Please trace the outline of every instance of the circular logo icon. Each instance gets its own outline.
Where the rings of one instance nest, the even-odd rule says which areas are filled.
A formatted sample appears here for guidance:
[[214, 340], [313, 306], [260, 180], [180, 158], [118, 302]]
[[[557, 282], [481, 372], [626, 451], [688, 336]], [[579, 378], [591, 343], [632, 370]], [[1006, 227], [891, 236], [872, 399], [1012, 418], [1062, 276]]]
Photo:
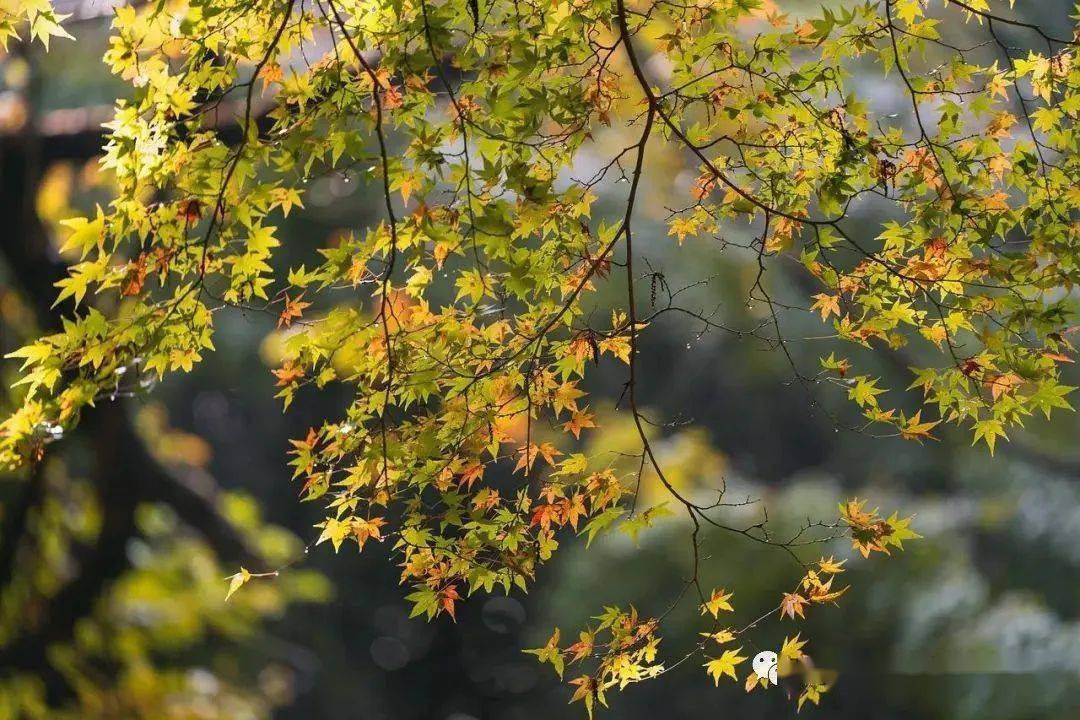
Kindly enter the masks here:
[[762, 651], [753, 658], [752, 665], [754, 673], [761, 679], [766, 679], [771, 684], [776, 685], [778, 681], [777, 676], [778, 654], [772, 651]]

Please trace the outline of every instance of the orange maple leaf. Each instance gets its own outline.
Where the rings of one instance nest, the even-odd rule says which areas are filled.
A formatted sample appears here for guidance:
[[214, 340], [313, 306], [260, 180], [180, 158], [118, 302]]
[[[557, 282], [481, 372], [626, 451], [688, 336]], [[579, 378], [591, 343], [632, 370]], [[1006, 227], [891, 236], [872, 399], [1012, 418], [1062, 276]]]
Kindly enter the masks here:
[[302, 317], [304, 308], [310, 307], [311, 303], [302, 301], [303, 294], [292, 300], [286, 295], [283, 309], [278, 319], [277, 328], [289, 327], [294, 319]]
[[563, 426], [564, 430], [573, 434], [575, 438], [580, 438], [581, 431], [586, 428], [596, 427], [594, 420], [594, 416], [585, 410], [574, 412], [569, 420]]
[[811, 310], [816, 310], [820, 312], [822, 320], [827, 320], [830, 315], [834, 314], [840, 316], [839, 296], [825, 293], [820, 293], [812, 296], [815, 300], [811, 307]]
[[126, 297], [140, 294], [142, 290], [147, 274], [147, 257], [146, 253], [140, 253], [136, 259], [129, 262], [121, 290], [121, 294]]
[[483, 476], [484, 472], [484, 465], [481, 463], [475, 463], [464, 469], [459, 478], [459, 484], [464, 486], [467, 490], [471, 490], [472, 484]]
[[559, 450], [549, 443], [545, 443], [538, 444], [530, 443], [519, 448], [519, 458], [514, 468], [514, 472], [524, 469], [527, 473], [531, 470], [538, 456], [542, 456], [549, 465], [553, 465], [555, 457], [562, 454]]
[[305, 373], [303, 368], [295, 364], [291, 361], [287, 361], [281, 368], [272, 370], [272, 374], [278, 378], [277, 387], [286, 386], [304, 377]]
[[781, 617], [787, 615], [793, 619], [797, 616], [800, 618], [805, 618], [803, 607], [809, 602], [804, 597], [797, 593], [784, 593], [780, 608], [780, 613]]
[[461, 599], [456, 590], [456, 586], [452, 584], [443, 588], [438, 594], [439, 607], [450, 615], [452, 619], [456, 622], [455, 605], [455, 601]]
[[534, 506], [530, 526], [539, 525], [542, 530], [548, 530], [552, 522], [559, 524], [561, 514], [560, 509], [557, 505], [551, 504], [540, 504]]

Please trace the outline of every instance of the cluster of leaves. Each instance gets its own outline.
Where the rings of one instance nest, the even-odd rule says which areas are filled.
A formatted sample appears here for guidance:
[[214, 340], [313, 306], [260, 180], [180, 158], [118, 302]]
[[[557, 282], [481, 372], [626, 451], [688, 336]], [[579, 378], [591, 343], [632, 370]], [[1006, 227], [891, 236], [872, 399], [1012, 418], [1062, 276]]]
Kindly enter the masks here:
[[[544, 646], [524, 651], [551, 665], [562, 679], [566, 666], [591, 664], [591, 671], [568, 681], [575, 688], [570, 702], [582, 701], [591, 718], [596, 704], [607, 707], [606, 691], [658, 676], [668, 669], [658, 658], [660, 618], [640, 619], [636, 608], [607, 607], [603, 614], [594, 618], [600, 625], [580, 631], [577, 641], [562, 647], [560, 628], [556, 628]], [[850, 587], [833, 587], [847, 561], [828, 557], [804, 566], [804, 574], [794, 589], [782, 594], [779, 604], [738, 628], [725, 619], [735, 612], [734, 593], [720, 587], [701, 597], [700, 614], [711, 619], [711, 625], [696, 645], [673, 664], [678, 665], [694, 657], [702, 657], [707, 675], [718, 685], [725, 677], [739, 683], [742, 664], [748, 659], [743, 646], [731, 647], [739, 638], [752, 643], [754, 631], [772, 617], [794, 621], [805, 620], [807, 607], [837, 603]], [[921, 537], [907, 528], [912, 518], [898, 519], [895, 514], [886, 520], [862, 509], [865, 503], [856, 499], [840, 506], [842, 521], [851, 527], [852, 545], [866, 557], [873, 551], [888, 554], [887, 545], [902, 549], [902, 541]], [[807, 642], [797, 632], [794, 637], [785, 637], [778, 655], [778, 675], [801, 681], [796, 703], [799, 710], [808, 701], [816, 705], [831, 686], [833, 673], [817, 668], [803, 649]], [[742, 678], [746, 692], [770, 687], [770, 678], [749, 670]]]
[[[946, 355], [947, 365], [911, 368], [935, 419], [881, 405], [876, 377], [850, 375], [852, 362], [832, 356], [822, 365], [872, 422], [890, 425], [904, 438], [925, 439], [940, 421], [968, 423], [993, 452], [996, 440], [1031, 413], [1069, 407], [1057, 364], [1070, 361], [1073, 300], [1066, 291], [1076, 281], [1077, 140], [1073, 130], [1080, 77], [1074, 63], [1074, 41], [1041, 35], [1045, 46], [1018, 57], [1002, 36], [1010, 21], [992, 13], [988, 3], [955, 3], [967, 18], [988, 28], [991, 61], [983, 44], [972, 50], [954, 45], [948, 25], [956, 15], [931, 16], [922, 0], [855, 5], [801, 22], [770, 13], [776, 32], [755, 34], [751, 45], [737, 35], [707, 36], [723, 50], [709, 53], [695, 39], [696, 13], [687, 13], [675, 31], [664, 36], [673, 63], [671, 109], [684, 115], [697, 108], [694, 125], [683, 129], [702, 165], [697, 203], [671, 218], [672, 235], [720, 234], [724, 223], [742, 217], [772, 219], [757, 249], [763, 255], [792, 252], [824, 286], [811, 307], [832, 323], [838, 339], [897, 352], [918, 338]], [[874, 65], [909, 98], [909, 113], [885, 115], [843, 85], [855, 66], [866, 72]], [[858, 236], [841, 222], [853, 201], [872, 195], [899, 205], [906, 219], [887, 222], [876, 236]], [[794, 60], [790, 54], [802, 46], [817, 50], [810, 61]], [[722, 142], [737, 148], [737, 155], [711, 153]]]
[[[567, 0], [551, 3], [451, 0], [184, 1], [118, 9], [106, 64], [136, 90], [117, 106], [101, 166], [115, 176], [118, 197], [93, 217], [72, 219], [64, 248], [75, 260], [57, 298], [75, 305], [61, 333], [41, 338], [13, 354], [24, 361], [25, 402], [0, 426], [0, 463], [11, 467], [40, 457], [46, 441], [75, 424], [86, 406], [192, 367], [213, 349], [214, 314], [234, 306], [276, 317], [285, 357], [273, 373], [286, 409], [297, 394], [337, 385], [352, 392], [347, 408], [293, 442], [292, 462], [304, 499], [326, 503], [319, 542], [392, 541], [415, 614], [453, 614], [460, 598], [478, 590], [525, 588], [568, 528], [593, 536], [624, 515], [646, 527], [658, 513], [636, 512], [634, 486], [648, 467], [693, 527], [696, 587], [698, 531], [706, 524], [790, 551], [800, 540], [775, 541], [763, 524], [737, 529], [715, 518], [723, 502], [701, 504], [670, 484], [651, 447], [637, 400], [636, 352], [642, 331], [666, 309], [644, 316], [635, 288], [634, 209], [651, 146], [683, 154], [696, 177], [687, 206], [671, 213], [668, 232], [679, 239], [721, 239], [731, 222], [750, 222], [760, 234], [748, 246], [762, 268], [752, 294], [773, 306], [762, 279], [773, 255], [794, 256], [824, 287], [813, 306], [842, 338], [888, 354], [922, 337], [945, 363], [914, 369], [925, 398], [916, 412], [882, 407], [877, 378], [851, 374], [852, 361], [831, 355], [823, 366], [871, 421], [920, 440], [941, 422], [969, 423], [989, 447], [1032, 412], [1067, 407], [1057, 365], [1070, 361], [1078, 177], [1076, 44], [1021, 24], [1040, 39], [1020, 58], [999, 37], [1002, 26], [1018, 27], [984, 2], [952, 2], [936, 17], [922, 0], [865, 2], [799, 19], [766, 0], [695, 2]], [[275, 270], [279, 218], [302, 206], [304, 184], [317, 175], [372, 183], [384, 215], [378, 224], [333, 238], [288, 272]], [[625, 407], [640, 434], [640, 472], [628, 481], [570, 446], [597, 423], [581, 384], [589, 365], [626, 369]], [[604, 658], [581, 697], [600, 700], [602, 688], [654, 675], [655, 627], [629, 611], [605, 614]], [[853, 500], [840, 525], [865, 555], [911, 538], [906, 520], [878, 518]], [[857, 95], [848, 82], [855, 68], [880, 71], [910, 102], [912, 130]], [[870, 195], [889, 202], [903, 218], [868, 233], [844, 221], [852, 204]], [[990, 62], [944, 38], [947, 25], [983, 27], [1002, 56]], [[599, 313], [586, 302], [617, 267], [627, 293], [621, 306]], [[835, 594], [819, 574], [785, 597], [787, 615], [802, 615], [803, 604]], [[612, 220], [592, 212], [600, 186], [628, 189], [624, 209]], [[584, 154], [603, 158], [593, 177], [576, 179]], [[774, 349], [785, 346], [773, 307]]]
[[[834, 588], [833, 584], [837, 576], [844, 572], [845, 560], [837, 561], [831, 556], [804, 567], [805, 573], [794, 590], [783, 594], [779, 605], [741, 628], [721, 627], [719, 621], [721, 612], [736, 612], [730, 600], [734, 594], [721, 589], [714, 589], [711, 595], [701, 606], [702, 615], [711, 615], [716, 622], [710, 631], [701, 633], [705, 641], [699, 644], [695, 650], [704, 655], [712, 645], [725, 646], [746, 635], [775, 613], [780, 618], [805, 619], [806, 607], [823, 604], [835, 604], [849, 588]], [[800, 639], [801, 632], [792, 637], [785, 637], [778, 654], [777, 670], [780, 677], [798, 676], [802, 685], [796, 702], [798, 710], [808, 701], [816, 705], [831, 686], [831, 673], [816, 668], [807, 654], [801, 650], [808, 642]], [[706, 671], [718, 686], [724, 676], [739, 681], [737, 666], [746, 660], [741, 648], [724, 648], [718, 658], [707, 654]], [[751, 672], [744, 677], [745, 692], [752, 692], [756, 687], [769, 688], [770, 677]]]
[[0, 47], [6, 49], [12, 39], [18, 40], [24, 35], [32, 41], [39, 41], [48, 49], [51, 37], [73, 38], [60, 24], [69, 16], [56, 12], [49, 0], [1, 0], [0, 5]]
[[889, 554], [889, 545], [902, 550], [904, 540], [916, 539], [920, 537], [917, 533], [910, 529], [911, 518], [901, 519], [896, 512], [887, 519], [880, 517], [876, 509], [869, 511], [864, 510], [865, 501], [853, 499], [840, 506], [841, 519], [849, 527], [853, 548], [859, 551], [866, 558], [873, 552]]
[[536, 656], [542, 662], [551, 664], [561, 679], [566, 665], [592, 660], [595, 666], [591, 673], [578, 676], [568, 682], [575, 689], [570, 702], [582, 701], [591, 718], [596, 703], [607, 707], [606, 691], [611, 688], [624, 689], [627, 685], [656, 677], [664, 671], [664, 666], [656, 661], [660, 639], [657, 634], [658, 620], [653, 618], [641, 619], [633, 606], [625, 610], [615, 607], [605, 607], [602, 614], [593, 618], [599, 622], [596, 628], [589, 627], [579, 633], [578, 640], [564, 648], [560, 647], [560, 631], [557, 627], [544, 647], [525, 651]]

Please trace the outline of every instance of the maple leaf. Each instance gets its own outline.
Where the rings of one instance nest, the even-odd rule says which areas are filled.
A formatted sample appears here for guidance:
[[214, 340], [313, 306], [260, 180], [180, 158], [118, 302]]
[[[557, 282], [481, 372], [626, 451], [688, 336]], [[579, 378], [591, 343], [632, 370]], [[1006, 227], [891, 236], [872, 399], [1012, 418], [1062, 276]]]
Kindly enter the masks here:
[[849, 398], [853, 400], [859, 405], [863, 407], [869, 406], [876, 407], [878, 403], [876, 396], [882, 394], [886, 391], [876, 386], [877, 380], [871, 379], [866, 376], [859, 376], [853, 379], [855, 385], [849, 391]]
[[803, 705], [806, 701], [810, 701], [813, 705], [818, 705], [821, 697], [821, 694], [828, 690], [829, 686], [821, 683], [811, 683], [805, 686], [797, 701], [797, 711], [801, 709]]
[[572, 528], [576, 531], [581, 518], [586, 516], [587, 512], [584, 495], [580, 493], [575, 493], [567, 502], [564, 512], [564, 521], [570, 524]]
[[543, 457], [550, 466], [555, 464], [554, 458], [562, 454], [560, 451], [551, 444], [545, 443], [536, 444], [530, 443], [518, 448], [519, 458], [514, 468], [514, 472], [524, 469], [526, 472], [530, 472], [538, 457]]
[[591, 655], [593, 651], [595, 643], [595, 635], [591, 632], [582, 630], [579, 634], [579, 641], [566, 648], [566, 653], [570, 654], [571, 658], [570, 662], [577, 662]]
[[583, 429], [596, 427], [594, 416], [590, 413], [586, 410], [573, 412], [570, 419], [563, 426], [564, 430], [573, 434], [576, 439], [580, 439], [580, 434]]
[[914, 518], [910, 517], [901, 520], [895, 512], [885, 521], [890, 531], [882, 537], [886, 545], [893, 545], [902, 550], [904, 540], [919, 539], [923, 537], [909, 528], [910, 524]]
[[169, 359], [170, 365], [173, 370], [181, 369], [188, 373], [192, 370], [194, 362], [201, 359], [199, 353], [191, 348], [186, 349], [174, 349], [169, 354]]
[[361, 550], [368, 539], [373, 539], [380, 542], [383, 538], [380, 529], [386, 525], [386, 519], [379, 517], [369, 519], [359, 518], [354, 519], [352, 526], [352, 531]]
[[202, 205], [198, 199], [192, 198], [181, 201], [179, 209], [180, 215], [188, 225], [194, 225], [198, 223], [202, 215]]
[[443, 242], [437, 242], [433, 249], [433, 257], [438, 269], [442, 268], [443, 264], [453, 248], [449, 243]]
[[263, 81], [263, 90], [264, 92], [271, 83], [279, 82], [284, 78], [284, 74], [280, 65], [275, 62], [268, 62], [257, 72], [257, 77]]
[[335, 553], [339, 550], [343, 542], [352, 533], [352, 523], [348, 520], [343, 520], [331, 517], [322, 522], [314, 526], [323, 530], [315, 543], [320, 544], [329, 540], [334, 547]]
[[850, 586], [846, 586], [838, 591], [831, 591], [832, 579], [828, 581], [817, 585], [811, 588], [809, 598], [811, 602], [819, 603], [834, 602], [847, 592]]
[[401, 194], [404, 203], [408, 203], [410, 196], [421, 187], [422, 183], [415, 175], [407, 175], [402, 177], [398, 184], [398, 188]]
[[313, 427], [309, 427], [308, 433], [303, 441], [292, 441], [294, 445], [307, 447], [308, 448], [314, 448], [318, 441], [319, 435], [318, 431]]
[[391, 110], [399, 108], [403, 105], [403, 95], [399, 88], [384, 81], [384, 90], [382, 94], [383, 110]]
[[541, 488], [538, 495], [549, 503], [555, 503], [559, 500], [565, 497], [563, 486], [557, 483], [552, 482], [550, 483], [545, 483]]
[[997, 155], [990, 158], [988, 162], [988, 168], [991, 174], [1000, 181], [1004, 178], [1006, 172], [1012, 169], [1012, 161], [1007, 155]]
[[797, 224], [788, 218], [778, 218], [773, 224], [773, 231], [766, 240], [764, 249], [768, 253], [778, 253], [789, 249], [792, 245], [795, 232], [798, 228]]
[[128, 263], [126, 274], [121, 289], [121, 293], [124, 297], [139, 295], [142, 291], [148, 270], [147, 263], [148, 259], [146, 253], [140, 253], [136, 259]]
[[287, 361], [282, 367], [271, 371], [274, 376], [278, 378], [276, 386], [280, 387], [289, 385], [294, 382], [304, 377], [305, 373], [304, 369], [291, 361]]
[[577, 687], [571, 697], [571, 703], [579, 701], [583, 702], [586, 708], [588, 717], [592, 720], [594, 709], [594, 703], [598, 700], [602, 705], [606, 706], [602, 690], [595, 679], [588, 675], [584, 675], [577, 678], [570, 680], [568, 684]]
[[700, 633], [701, 636], [712, 640], [719, 644], [724, 644], [735, 639], [735, 634], [728, 628], [727, 628], [711, 633]]
[[821, 572], [832, 574], [838, 574], [844, 572], [843, 566], [847, 561], [846, 559], [838, 562], [834, 560], [833, 555], [828, 558], [821, 558], [817, 563]]
[[486, 467], [481, 463], [474, 463], [465, 468], [462, 472], [459, 478], [459, 484], [470, 490], [474, 482], [483, 476]]
[[562, 678], [564, 669], [564, 659], [563, 654], [559, 646], [560, 636], [560, 629], [556, 627], [547, 642], [542, 648], [527, 649], [522, 652], [537, 656], [541, 663], [550, 663], [556, 671], [559, 677]]
[[[62, 27], [60, 23], [69, 18], [71, 14], [59, 14], [50, 9], [45, 11], [39, 10], [30, 14], [30, 37], [41, 42], [48, 51], [51, 37], [59, 37], [74, 40], [75, 38]], [[32, 8], [35, 3], [31, 3]]]
[[744, 684], [744, 688], [747, 693], [751, 692], [759, 686], [768, 687], [768, 677], [760, 677], [753, 673], [749, 673], [745, 679]]
[[323, 495], [328, 490], [328, 482], [325, 475], [321, 473], [313, 473], [307, 477], [302, 486], [300, 492], [308, 500], [314, 500]]
[[[604, 355], [633, 366], [631, 335], [645, 327], [626, 299], [617, 299], [602, 329], [595, 309], [609, 303], [599, 289], [629, 245], [633, 191], [623, 213], [593, 212], [594, 188], [606, 175], [701, 201], [667, 215], [664, 232], [682, 242], [739, 223], [759, 230], [756, 274], [802, 239], [798, 260], [821, 285], [805, 304], [862, 353], [898, 352], [911, 342], [948, 360], [920, 363], [910, 409], [885, 408], [886, 378], [855, 377], [851, 361], [831, 355], [821, 367], [869, 420], [904, 438], [924, 442], [941, 423], [961, 424], [991, 451], [1033, 412], [1068, 407], [1060, 363], [1070, 362], [1068, 310], [1080, 190], [1057, 181], [1074, 162], [1075, 59], [1062, 42], [1048, 52], [1018, 34], [1006, 69], [933, 40], [954, 5], [928, 11], [928, 0], [891, 0], [881, 13], [838, 4], [788, 18], [773, 0], [668, 4], [661, 15], [633, 14], [634, 33], [655, 39], [655, 54], [700, 101], [626, 102], [636, 78], [587, 67], [599, 33], [633, 54], [623, 3], [573, 2], [573, 32], [537, 32], [535, 24], [502, 22], [515, 7], [468, 1], [474, 30], [499, 27], [492, 47], [457, 36], [467, 18], [435, 11], [417, 37], [417, 7], [364, 19], [345, 7], [356, 34], [334, 27], [336, 13], [307, 13], [299, 26], [291, 3], [212, 3], [214, 12], [187, 12], [179, 25], [120, 3], [106, 62], [139, 102], [116, 102], [103, 166], [115, 181], [107, 212], [63, 223], [62, 251], [70, 267], [53, 297], [83, 307], [14, 355], [26, 361], [11, 417], [0, 421], [0, 462], [6, 471], [40, 459], [49, 438], [74, 430], [85, 407], [149, 376], [190, 370], [213, 345], [215, 320], [226, 307], [275, 307], [278, 330], [265, 346], [286, 408], [309, 371], [312, 391], [339, 384], [348, 424], [323, 419], [306, 441], [293, 441], [289, 458], [304, 499], [325, 498], [319, 543], [378, 542], [391, 533], [376, 507], [394, 505], [396, 548], [413, 615], [454, 614], [459, 593], [528, 587], [557, 546], [555, 532], [567, 524], [590, 541], [615, 527], [634, 538], [663, 511], [620, 502], [631, 488], [615, 470], [588, 472], [601, 447], [592, 442], [561, 463], [554, 442], [534, 444], [533, 428], [555, 429], [567, 445], [597, 423], [578, 388], [603, 386]], [[597, 662], [571, 686], [590, 714], [605, 690], [657, 675], [655, 625], [630, 609], [565, 652], [548, 647], [545, 658], [562, 673], [563, 657]], [[930, 134], [911, 142], [901, 131], [913, 118], [883, 124], [842, 73], [805, 72], [878, 47], [884, 19], [903, 41], [876, 55], [885, 74], [903, 68], [911, 106], [939, 107]], [[392, 194], [358, 236], [344, 231], [285, 247], [270, 219], [299, 209], [308, 182], [318, 203], [345, 201], [341, 179], [325, 173], [367, 173]], [[915, 537], [910, 518], [884, 517], [855, 498], [839, 511], [853, 546], [864, 556], [895, 551]], [[0, 45], [19, 35], [46, 42], [64, 32], [50, 0], [0, 0]], [[782, 617], [802, 618], [806, 605], [834, 601], [843, 564], [830, 557], [811, 566], [781, 606]], [[861, 220], [867, 251], [839, 232], [853, 199], [870, 188], [896, 211]], [[488, 488], [483, 469], [510, 457], [530, 476], [538, 457], [550, 466], [542, 476]], [[415, 51], [427, 39], [431, 69], [456, 68], [475, 81], [448, 94]], [[607, 142], [598, 130], [617, 125], [646, 131], [635, 145]], [[277, 269], [300, 250], [313, 269], [293, 267], [276, 297]], [[731, 594], [716, 589], [701, 613], [732, 612]], [[575, 178], [584, 146], [600, 173], [595, 182]], [[795, 83], [748, 82], [763, 63]], [[659, 143], [673, 145], [659, 176], [646, 157]], [[260, 82], [273, 108], [259, 118], [250, 101]], [[665, 139], [643, 127], [663, 103]], [[41, 192], [42, 216], [58, 213], [56, 192]], [[1018, 224], [1031, 242], [997, 246]], [[319, 324], [300, 321], [311, 304], [328, 309]], [[826, 686], [811, 682], [798, 702], [816, 702]], [[969, 20], [990, 9], [989, 0], [968, 0]], [[704, 637], [732, 645], [738, 633], [724, 629]], [[1029, 126], [1037, 136], [1035, 153], [1017, 138]], [[228, 579], [233, 590], [257, 575], [242, 570]], [[1063, 187], [1051, 193], [1031, 182], [1041, 176]], [[1011, 107], [1019, 92], [1031, 94], [1030, 107]], [[781, 652], [801, 653], [799, 634]], [[145, 276], [156, 270], [158, 283], [149, 294]], [[709, 676], [736, 675], [720, 663]]]
[[672, 219], [669, 225], [669, 236], [677, 236], [678, 244], [682, 245], [686, 237], [695, 235], [698, 230], [696, 221], [692, 218], [677, 217]]
[[797, 593], [784, 593], [780, 608], [780, 613], [781, 617], [786, 615], [794, 619], [798, 616], [805, 619], [803, 607], [809, 602], [803, 596]]
[[1002, 421], [995, 418], [987, 418], [976, 422], [973, 424], [973, 445], [982, 440], [986, 443], [991, 455], [995, 453], [996, 441], [999, 436], [1008, 439]]
[[717, 186], [718, 182], [716, 176], [711, 173], [705, 173], [698, 177], [692, 187], [691, 193], [696, 200], [702, 200], [708, 196]]
[[629, 364], [630, 360], [631, 346], [628, 338], [623, 336], [617, 336], [604, 339], [598, 343], [598, 347], [601, 352], [609, 352], [625, 364]]
[[1016, 124], [1017, 120], [1015, 116], [1008, 112], [1003, 111], [996, 114], [987, 126], [985, 131], [988, 136], [997, 139], [1002, 139], [1010, 137], [1010, 129]]
[[727, 593], [721, 587], [713, 590], [710, 598], [701, 607], [701, 614], [703, 615], [707, 613], [711, 614], [714, 618], [718, 617], [719, 612], [723, 610], [734, 612], [734, 610], [729, 601], [733, 596], [733, 593]]
[[985, 90], [989, 93], [991, 97], [1000, 97], [1004, 99], [1008, 99], [1008, 89], [1011, 84], [1008, 78], [1008, 74], [1004, 72], [998, 72], [998, 66], [996, 60], [989, 69], [992, 73], [990, 79], [986, 82]]
[[576, 400], [584, 396], [586, 392], [577, 389], [576, 383], [570, 382], [561, 384], [552, 397], [552, 406], [557, 416], [564, 410], [568, 409], [575, 413], [578, 411]]
[[936, 421], [927, 421], [923, 422], [921, 419], [921, 410], [919, 410], [908, 419], [900, 428], [901, 438], [921, 441], [924, 439], [936, 439], [928, 432], [939, 424], [940, 420]]
[[991, 375], [984, 376], [984, 384], [988, 386], [993, 400], [997, 401], [1004, 395], [1012, 393], [1016, 387], [1023, 383], [1023, 378], [1014, 373], [1010, 372], [1005, 374]]
[[829, 316], [834, 314], [839, 316], [841, 312], [838, 295], [833, 295], [825, 293], [820, 293], [812, 296], [815, 300], [811, 307], [811, 310], [816, 310], [820, 312], [822, 320], [827, 320]]
[[940, 348], [948, 337], [948, 332], [946, 326], [942, 323], [938, 323], [928, 328], [923, 327], [920, 331], [925, 337]]
[[304, 309], [311, 306], [311, 303], [302, 301], [303, 294], [294, 299], [290, 299], [288, 295], [285, 296], [284, 306], [278, 318], [277, 327], [289, 327], [294, 319], [302, 317]]
[[[590, 547], [592, 542], [599, 533], [609, 530], [614, 522], [623, 515], [625, 511], [623, 507], [614, 506], [594, 516], [582, 529], [581, 534], [586, 534], [586, 548]], [[594, 501], [594, 510], [597, 506]]]
[[473, 498], [472, 505], [475, 509], [482, 510], [489, 510], [499, 504], [500, 500], [500, 496], [498, 491], [490, 488], [482, 488]]
[[718, 687], [721, 678], [726, 675], [737, 681], [738, 679], [735, 668], [739, 664], [745, 661], [746, 657], [738, 655], [742, 648], [741, 647], [733, 650], [727, 650], [718, 658], [710, 659], [704, 666], [709, 676], [713, 677], [715, 683]]
[[461, 599], [456, 589], [456, 585], [450, 584], [443, 588], [438, 594], [438, 601], [440, 610], [448, 613], [453, 621], [456, 622], [455, 605], [455, 601]]
[[561, 515], [561, 510], [557, 505], [551, 504], [540, 504], [534, 506], [530, 526], [538, 525], [544, 530], [548, 530], [553, 521], [558, 525]]
[[228, 601], [234, 593], [251, 579], [252, 575], [247, 569], [241, 567], [239, 572], [226, 578], [229, 582], [229, 588], [224, 600]]
[[840, 506], [841, 517], [852, 527], [865, 527], [871, 524], [876, 518], [876, 509], [871, 512], [864, 511], [865, 501], [862, 501], [857, 498], [853, 498]]
[[807, 641], [801, 641], [798, 633], [792, 639], [785, 636], [780, 653], [780, 657], [795, 661], [800, 660], [804, 655], [801, 648], [806, 645]]
[[1004, 192], [998, 192], [982, 198], [982, 203], [985, 209], [993, 211], [1007, 211], [1011, 208], [1008, 203], [1009, 195]]

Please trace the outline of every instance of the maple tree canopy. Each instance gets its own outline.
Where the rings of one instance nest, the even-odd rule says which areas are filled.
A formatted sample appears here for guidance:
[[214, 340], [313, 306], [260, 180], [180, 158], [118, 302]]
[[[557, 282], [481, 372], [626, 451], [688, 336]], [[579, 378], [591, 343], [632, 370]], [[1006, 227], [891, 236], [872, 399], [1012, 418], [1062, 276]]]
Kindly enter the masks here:
[[[739, 245], [760, 267], [750, 298], [769, 307], [771, 320], [747, 333], [778, 353], [788, 352], [765, 276], [795, 266], [832, 342], [817, 373], [798, 380], [835, 387], [861, 409], [868, 432], [922, 441], [952, 422], [991, 451], [1029, 416], [1069, 407], [1058, 369], [1073, 360], [1080, 166], [1074, 123], [1080, 108], [1076, 42], [1015, 18], [1010, 2], [896, 0], [838, 3], [806, 15], [774, 0], [165, 0], [117, 9], [105, 62], [133, 91], [116, 105], [100, 165], [115, 181], [115, 199], [89, 216], [69, 219], [62, 251], [72, 261], [55, 297], [64, 328], [11, 354], [22, 361], [21, 406], [0, 425], [0, 464], [33, 464], [92, 407], [213, 359], [215, 317], [236, 308], [276, 316], [282, 359], [274, 373], [282, 404], [331, 386], [351, 388], [349, 406], [292, 442], [291, 459], [302, 498], [326, 506], [317, 541], [339, 546], [387, 541], [416, 614], [453, 616], [457, 602], [477, 591], [524, 589], [566, 536], [620, 529], [635, 535], [665, 512], [686, 516], [695, 571], [675, 596], [701, 603], [705, 639], [693, 648], [716, 683], [746, 674], [747, 691], [760, 682], [734, 644], [760, 622], [728, 628], [733, 593], [699, 580], [698, 531], [710, 525], [787, 552], [842, 532], [862, 554], [887, 553], [916, 536], [907, 517], [870, 511], [863, 500], [841, 501], [839, 517], [809, 525], [791, 539], [724, 522], [724, 494], [703, 501], [670, 483], [650, 444], [647, 419], [638, 404], [637, 351], [663, 314], [688, 314], [712, 328], [712, 318], [685, 307], [639, 261], [636, 207], [651, 163], [661, 154], [697, 178], [666, 219], [669, 244]], [[609, 690], [661, 674], [659, 618], [640, 617], [633, 608], [608, 608], [568, 646], [557, 631], [535, 654], [559, 673], [577, 666], [573, 696], [592, 711]], [[324, 243], [304, 237], [309, 261], [283, 270], [276, 262], [280, 218], [302, 210], [308, 180], [325, 175], [373, 179], [382, 218]], [[620, 406], [639, 434], [639, 471], [626, 478], [583, 442], [603, 423], [581, 384], [592, 371], [626, 376]], [[840, 600], [842, 563], [830, 557], [808, 564], [762, 616], [799, 620], [815, 605]], [[0, 38], [22, 35], [47, 43], [68, 34], [47, 0], [0, 4]], [[888, 389], [844, 353], [855, 345], [886, 354], [914, 350], [911, 387]], [[641, 507], [634, 490], [644, 473], [653, 474], [669, 495], [666, 505]], [[861, 90], [868, 82], [896, 88], [904, 107], [885, 107]], [[809, 672], [799, 702], [816, 702], [829, 683]], [[854, 206], [873, 202], [889, 221], [850, 221]], [[622, 198], [617, 213], [593, 212], [600, 191]], [[797, 633], [784, 644], [781, 663], [803, 658]], [[617, 286], [621, 301], [597, 306], [597, 290]], [[752, 229], [749, 243], [724, 238], [735, 224]], [[231, 579], [230, 594], [259, 574], [243, 569]], [[222, 112], [238, 131], [225, 133]]]

